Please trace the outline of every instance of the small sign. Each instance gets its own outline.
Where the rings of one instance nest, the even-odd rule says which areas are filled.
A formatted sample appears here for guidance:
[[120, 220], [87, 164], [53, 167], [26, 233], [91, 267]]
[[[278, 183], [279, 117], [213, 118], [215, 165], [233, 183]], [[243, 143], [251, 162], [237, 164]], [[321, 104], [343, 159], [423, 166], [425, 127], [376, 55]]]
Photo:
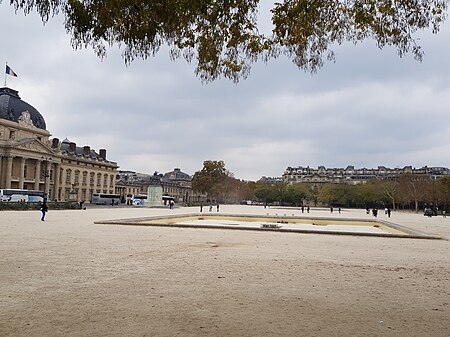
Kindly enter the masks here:
[[271, 228], [280, 228], [282, 227], [276, 224], [261, 224], [261, 228], [266, 228], [264, 229]]

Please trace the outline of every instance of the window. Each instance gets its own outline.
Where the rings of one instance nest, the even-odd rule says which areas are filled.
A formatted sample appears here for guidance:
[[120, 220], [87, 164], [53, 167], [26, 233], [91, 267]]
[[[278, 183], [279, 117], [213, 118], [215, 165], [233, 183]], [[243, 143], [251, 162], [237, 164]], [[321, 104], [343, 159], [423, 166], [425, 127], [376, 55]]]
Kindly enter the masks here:
[[70, 169], [69, 168], [66, 172], [66, 184], [70, 184], [71, 182], [71, 173], [72, 173]]

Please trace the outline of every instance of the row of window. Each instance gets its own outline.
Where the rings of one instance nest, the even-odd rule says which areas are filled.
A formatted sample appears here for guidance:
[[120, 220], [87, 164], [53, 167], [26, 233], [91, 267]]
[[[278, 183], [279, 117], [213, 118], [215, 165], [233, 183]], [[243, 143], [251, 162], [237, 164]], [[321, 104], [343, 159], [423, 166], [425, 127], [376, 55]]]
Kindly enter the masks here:
[[[114, 174], [106, 174], [98, 173], [96, 174], [93, 172], [88, 173], [87, 171], [80, 172], [79, 170], [72, 171], [71, 169], [66, 169], [66, 179], [65, 184], [71, 184], [72, 178], [72, 172], [74, 176], [74, 184], [76, 185], [80, 184], [80, 176], [82, 185], [87, 185], [87, 181], [89, 177], [89, 183], [91, 186], [95, 184], [95, 181], [97, 186], [108, 186], [109, 181], [109, 187], [114, 187], [114, 178], [115, 178]], [[60, 170], [60, 181], [62, 181], [63, 170]], [[103, 185], [102, 183], [103, 180]]]

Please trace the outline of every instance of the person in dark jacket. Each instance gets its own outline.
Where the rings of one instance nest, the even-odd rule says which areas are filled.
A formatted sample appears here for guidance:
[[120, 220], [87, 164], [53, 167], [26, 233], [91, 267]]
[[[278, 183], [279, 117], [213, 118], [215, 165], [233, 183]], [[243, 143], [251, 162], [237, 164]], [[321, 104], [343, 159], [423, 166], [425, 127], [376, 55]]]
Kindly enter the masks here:
[[45, 200], [42, 205], [40, 209], [42, 213], [41, 220], [41, 221], [45, 221], [45, 217], [48, 210], [48, 206], [47, 205]]

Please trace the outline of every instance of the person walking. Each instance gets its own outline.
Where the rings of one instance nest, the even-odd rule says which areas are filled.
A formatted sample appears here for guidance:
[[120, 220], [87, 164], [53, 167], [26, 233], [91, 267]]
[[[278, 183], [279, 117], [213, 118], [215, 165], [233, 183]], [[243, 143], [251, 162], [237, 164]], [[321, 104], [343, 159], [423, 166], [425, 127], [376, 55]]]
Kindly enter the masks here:
[[389, 208], [387, 208], [387, 213], [389, 219], [391, 215], [391, 209]]
[[377, 208], [373, 208], [372, 213], [374, 217], [377, 217], [378, 211], [378, 209]]
[[218, 213], [219, 211], [219, 205], [218, 203], [216, 207], [217, 211]]
[[42, 205], [40, 209], [42, 213], [41, 220], [41, 221], [45, 221], [45, 217], [48, 210], [48, 206], [47, 205], [45, 200]]

